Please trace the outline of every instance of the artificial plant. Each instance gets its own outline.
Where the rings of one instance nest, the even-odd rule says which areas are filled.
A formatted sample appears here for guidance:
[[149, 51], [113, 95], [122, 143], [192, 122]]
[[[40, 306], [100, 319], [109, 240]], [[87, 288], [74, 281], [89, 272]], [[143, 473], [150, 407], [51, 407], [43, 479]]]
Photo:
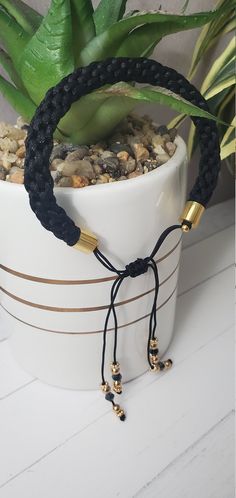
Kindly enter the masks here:
[[[198, 27], [216, 21], [225, 16], [228, 8], [220, 6], [213, 11], [190, 14], [170, 14], [160, 10], [147, 12], [133, 11], [125, 14], [127, 0], [101, 0], [98, 6], [95, 10], [91, 0], [52, 0], [45, 18], [21, 0], [0, 0], [0, 39], [2, 47], [0, 54], [0, 62], [10, 78], [10, 82], [0, 75], [0, 90], [16, 111], [28, 121], [32, 118], [37, 106], [44, 96], [47, 90], [76, 68], [88, 65], [92, 61], [104, 59], [111, 56], [142, 57], [150, 57], [156, 46], [164, 36], [177, 32]], [[60, 122], [56, 133], [58, 137], [64, 141], [80, 144], [94, 142], [107, 136], [114, 128], [135, 106], [139, 102], [159, 102], [172, 107], [179, 112], [204, 116], [204, 112], [174, 94], [167, 93], [164, 89], [138, 89], [132, 84], [107, 85], [102, 91], [92, 93], [80, 99]]]

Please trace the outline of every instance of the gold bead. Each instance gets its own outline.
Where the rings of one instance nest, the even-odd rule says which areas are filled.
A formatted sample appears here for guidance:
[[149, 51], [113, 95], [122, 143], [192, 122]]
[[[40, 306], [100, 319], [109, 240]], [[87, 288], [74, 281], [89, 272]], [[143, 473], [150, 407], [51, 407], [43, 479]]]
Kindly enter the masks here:
[[155, 372], [159, 372], [160, 371], [160, 367], [157, 365], [153, 365], [150, 369], [150, 371]]
[[181, 227], [182, 231], [186, 233], [190, 231], [190, 227], [186, 224], [183, 223]]
[[118, 374], [120, 371], [120, 365], [117, 361], [116, 363], [112, 363], [111, 366], [112, 375], [113, 374]]
[[159, 360], [158, 356], [156, 355], [150, 355], [150, 360], [153, 365], [157, 364]]
[[124, 411], [125, 410], [121, 409], [117, 412], [117, 415], [119, 418], [124, 415]]
[[116, 404], [114, 405], [113, 406], [113, 410], [115, 413], [119, 418], [123, 416], [125, 414], [123, 409], [119, 406], [121, 405]]
[[121, 394], [122, 392], [122, 385], [120, 381], [114, 381], [113, 386], [113, 391], [117, 393], [117, 394]]
[[106, 382], [101, 384], [101, 386], [100, 386], [102, 391], [106, 393], [110, 391], [111, 389], [109, 384], [106, 380]]
[[158, 344], [158, 342], [157, 338], [153, 338], [155, 339], [151, 339], [150, 342], [150, 348], [153, 349], [157, 348]]
[[164, 362], [165, 366], [166, 369], [170, 369], [172, 367], [173, 363], [171, 359], [169, 359]]
[[116, 404], [114, 404], [113, 406], [113, 410], [118, 416], [118, 412], [120, 411], [120, 405]]

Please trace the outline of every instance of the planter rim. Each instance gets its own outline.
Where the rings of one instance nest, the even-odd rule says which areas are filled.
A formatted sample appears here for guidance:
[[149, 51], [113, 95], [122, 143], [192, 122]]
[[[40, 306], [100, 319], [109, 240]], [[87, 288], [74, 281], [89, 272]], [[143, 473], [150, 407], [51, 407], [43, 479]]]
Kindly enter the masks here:
[[[176, 163], [182, 162], [187, 154], [187, 150], [186, 143], [180, 135], [177, 135], [174, 141], [177, 146], [176, 150], [174, 154], [169, 160], [152, 171], [134, 178], [126, 179], [128, 180], [101, 184], [91, 185], [81, 188], [76, 189], [72, 187], [54, 187], [53, 191], [59, 192], [63, 192], [63, 194], [70, 195], [72, 190], [74, 195], [87, 195], [91, 190], [91, 195], [95, 188], [97, 192], [110, 192], [114, 189], [122, 189], [131, 187], [136, 185], [137, 186], [142, 183], [149, 182], [154, 175], [159, 174], [165, 174], [167, 169], [175, 168]], [[4, 183], [6, 186], [2, 188], [17, 189], [24, 189], [24, 192], [26, 192], [24, 184], [19, 184], [2, 180], [0, 180], [0, 189]]]

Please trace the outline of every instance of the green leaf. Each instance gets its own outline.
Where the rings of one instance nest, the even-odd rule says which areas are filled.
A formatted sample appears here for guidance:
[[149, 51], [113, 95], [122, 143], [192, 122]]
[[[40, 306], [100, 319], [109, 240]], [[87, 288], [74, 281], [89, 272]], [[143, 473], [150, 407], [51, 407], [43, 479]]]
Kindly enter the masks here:
[[233, 37], [228, 44], [221, 54], [220, 54], [212, 65], [201, 87], [201, 92], [205, 95], [206, 93], [217, 78], [219, 74], [219, 73], [224, 72], [225, 67], [235, 56], [235, 41], [234, 37]]
[[216, 106], [218, 106], [217, 112], [219, 116], [222, 116], [224, 113], [225, 108], [229, 105], [231, 109], [234, 107], [235, 89], [234, 87], [233, 87], [222, 92], [209, 101], [212, 102], [212, 100], [217, 99], [218, 101], [216, 104]]
[[11, 105], [16, 111], [19, 114], [28, 122], [31, 120], [35, 112], [36, 108], [35, 104], [19, 90], [1, 76], [0, 77], [0, 91], [4, 97]]
[[5, 48], [12, 60], [14, 65], [17, 67], [18, 65], [19, 59], [26, 45], [30, 39], [30, 35], [17, 23], [15, 19], [6, 12], [4, 8], [0, 6], [0, 39]]
[[[100, 60], [117, 54], [123, 43], [125, 43], [128, 35], [135, 29], [144, 25], [149, 25], [156, 23], [157, 32], [155, 37], [155, 44], [164, 36], [175, 32], [198, 27], [203, 25], [210, 21], [220, 14], [218, 11], [214, 11], [202, 13], [198, 13], [187, 16], [169, 14], [161, 11], [140, 12], [129, 17], [123, 19], [112, 25], [103, 33], [93, 39], [82, 51], [80, 55], [79, 62], [81, 66], [86, 65], [95, 60]], [[122, 46], [122, 52], [132, 56], [129, 52], [129, 43]], [[150, 40], [148, 34], [145, 45], [150, 46]], [[144, 47], [139, 45], [140, 52], [143, 52]], [[152, 44], [154, 41], [152, 38]]]
[[230, 156], [231, 154], [235, 154], [236, 146], [236, 141], [234, 137], [232, 140], [223, 146], [221, 148], [221, 160], [223, 160]]
[[159, 26], [158, 22], [153, 24], [147, 24], [133, 30], [121, 44], [117, 51], [115, 55], [118, 57], [146, 57], [150, 56], [153, 51], [155, 47], [161, 39], [159, 32]]
[[96, 35], [94, 22], [93, 17], [93, 12], [94, 12], [91, 0], [70, 0], [73, 38], [74, 52], [76, 63], [78, 59], [78, 55], [91, 39]]
[[52, 0], [50, 9], [44, 19], [36, 33], [31, 39], [23, 52], [20, 62], [21, 78], [30, 96], [35, 103], [39, 103], [42, 99], [48, 89], [56, 84], [65, 76], [72, 72], [74, 68], [74, 58], [72, 52], [72, 41], [71, 16], [69, 0]]
[[168, 124], [168, 128], [178, 128], [185, 120], [186, 119], [186, 115], [185, 114], [181, 114], [177, 116], [172, 119]]
[[188, 144], [187, 148], [188, 152], [188, 156], [191, 157], [195, 149], [197, 143], [196, 138], [196, 129], [192, 122], [191, 124], [188, 139]]
[[11, 80], [16, 86], [18, 88], [25, 92], [22, 82], [17, 72], [14, 67], [13, 63], [10, 57], [4, 50], [0, 48], [0, 63], [6, 72], [9, 76]]
[[96, 29], [96, 34], [99, 35], [112, 25], [122, 18], [125, 12], [127, 0], [101, 0], [98, 6], [95, 11], [93, 16]]
[[[93, 101], [96, 105], [96, 109], [88, 121], [87, 118], [83, 127], [80, 126], [79, 130], [74, 129], [74, 133], [70, 137], [70, 142], [78, 144], [91, 144], [108, 137], [112, 133], [114, 129], [135, 107], [135, 103], [132, 99], [128, 102], [126, 98], [121, 97], [119, 98], [115, 97], [105, 98], [102, 100], [97, 101], [99, 102]], [[88, 104], [91, 105], [91, 99]]]
[[227, 65], [224, 72], [222, 71], [218, 78], [217, 79], [214, 83], [208, 90], [205, 95], [207, 99], [209, 99], [214, 96], [226, 89], [236, 84], [235, 65], [235, 61], [233, 61]]
[[169, 107], [179, 112], [183, 112], [188, 115], [193, 116], [198, 116], [217, 121], [217, 118], [210, 113], [192, 104], [179, 95], [176, 94], [165, 88], [157, 86], [153, 89], [149, 87], [136, 88], [131, 86], [127, 83], [119, 82], [105, 89], [100, 89], [92, 93], [91, 96], [95, 99], [113, 96], [121, 97], [125, 97], [130, 100], [133, 99], [144, 102], [151, 103], [155, 102]]
[[202, 29], [200, 34], [197, 40], [192, 58], [191, 66], [188, 75], [188, 79], [192, 79], [198, 68], [199, 63], [202, 58], [208, 51], [218, 40], [221, 35], [229, 30], [233, 29], [232, 22], [235, 23], [235, 0], [219, 0], [216, 7], [217, 7], [220, 15], [215, 18], [206, 26]]
[[30, 7], [24, 2], [21, 0], [0, 0], [0, 5], [4, 7], [7, 12], [8, 12], [25, 31], [31, 35], [35, 32], [38, 28], [42, 20], [42, 16], [36, 11]]

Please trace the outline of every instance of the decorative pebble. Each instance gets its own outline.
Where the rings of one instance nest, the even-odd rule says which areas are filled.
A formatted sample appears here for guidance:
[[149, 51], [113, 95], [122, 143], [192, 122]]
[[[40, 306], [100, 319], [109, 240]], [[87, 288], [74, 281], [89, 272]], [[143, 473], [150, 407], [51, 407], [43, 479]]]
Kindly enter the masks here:
[[25, 157], [25, 153], [26, 149], [25, 150], [25, 145], [22, 145], [16, 152], [17, 157], [19, 158], [23, 158]]
[[89, 151], [89, 147], [87, 146], [79, 146], [77, 149], [72, 152], [71, 152], [66, 156], [66, 160], [69, 161], [81, 160], [82, 159], [87, 155]]
[[62, 164], [62, 163], [61, 159], [57, 158], [58, 159], [53, 159], [53, 160], [50, 165], [50, 170], [52, 171], [56, 171], [58, 166], [60, 165], [58, 164]]
[[165, 149], [171, 158], [174, 154], [176, 149], [176, 144], [175, 144], [172, 142], [167, 142], [165, 145]]
[[139, 143], [135, 143], [134, 145], [133, 143], [133, 148], [136, 160], [138, 161], [147, 159], [149, 156], [149, 151], [143, 145]]
[[17, 119], [16, 124], [18, 128], [22, 128], [26, 126], [28, 126], [26, 122], [25, 121], [22, 116], [19, 116]]
[[[50, 157], [50, 162], [54, 161], [53, 160], [58, 158], [64, 160], [66, 157], [69, 151], [68, 152], [68, 148], [66, 144], [55, 144], [54, 147]], [[73, 152], [75, 149], [75, 147], [73, 147]], [[72, 152], [71, 149], [70, 152]]]
[[123, 150], [123, 151], [118, 152], [117, 155], [117, 156], [120, 160], [127, 161], [129, 157], [129, 153], [128, 152]]
[[116, 154], [113, 152], [109, 150], [104, 150], [106, 151], [102, 152], [101, 157], [102, 159], [106, 159], [110, 157], [116, 157]]
[[0, 123], [0, 138], [3, 138], [7, 136], [10, 131], [11, 126], [6, 124], [7, 123], [1, 122]]
[[6, 160], [12, 164], [14, 164], [17, 159], [17, 155], [12, 153], [7, 153], [5, 152], [2, 157], [3, 161], [4, 159]]
[[[15, 167], [14, 171], [11, 171], [10, 170], [10, 174], [6, 177], [7, 181], [14, 183], [23, 184], [24, 182], [24, 171], [21, 169]], [[13, 170], [13, 168], [11, 169]]]
[[61, 174], [57, 171], [50, 171], [52, 177], [55, 183], [57, 183], [60, 178], [61, 178]]
[[162, 137], [159, 135], [153, 135], [152, 138], [152, 144], [154, 147], [155, 148], [160, 145], [161, 146], [165, 145], [164, 144], [164, 141]]
[[65, 161], [58, 165], [57, 170], [61, 172], [63, 176], [80, 175], [81, 177], [85, 177], [91, 180], [95, 177], [95, 173], [92, 166], [89, 161], [83, 160], [79, 160], [70, 162], [66, 160], [67, 161]]
[[11, 127], [11, 128], [8, 134], [7, 135], [8, 138], [13, 139], [17, 141], [25, 139], [26, 135], [26, 130], [15, 127]]
[[24, 168], [24, 159], [18, 158], [17, 160], [16, 158], [15, 165], [18, 166], [20, 168]]
[[102, 174], [103, 169], [102, 168], [100, 165], [96, 164], [92, 166], [94, 167], [93, 168], [96, 175], [98, 175]]
[[12, 165], [11, 162], [9, 162], [6, 158], [2, 158], [1, 163], [1, 164], [7, 172], [10, 171]]
[[162, 125], [156, 128], [156, 133], [160, 135], [163, 135], [168, 133], [169, 132], [168, 128], [164, 125]]
[[70, 177], [62, 177], [58, 180], [57, 185], [59, 187], [72, 187], [72, 178]]
[[[175, 128], [169, 129], [164, 125], [156, 126], [149, 115], [140, 116], [132, 112], [116, 127], [111, 136], [107, 139], [88, 146], [55, 142], [50, 159], [50, 171], [55, 186], [81, 188], [85, 186], [106, 183], [111, 183], [137, 177], [152, 171], [170, 159], [174, 154], [177, 147], [174, 141], [178, 132]], [[22, 118], [18, 118], [16, 126], [0, 122], [0, 180], [23, 183], [25, 152], [25, 140], [29, 126], [24, 122]]]
[[0, 149], [3, 151], [14, 153], [16, 152], [18, 148], [18, 144], [17, 144], [16, 140], [14, 140], [10, 139], [6, 137], [4, 138], [0, 138]]
[[140, 171], [135, 170], [135, 171], [131, 173], [128, 175], [128, 179], [134, 178], [142, 175], [142, 172]]
[[105, 175], [106, 174], [102, 175], [99, 175], [98, 179], [97, 180], [97, 184], [99, 184], [108, 183], [109, 179], [109, 175]]
[[113, 178], [118, 178], [121, 174], [119, 166], [120, 166], [119, 159], [116, 157], [108, 157], [104, 162], [104, 166], [106, 173], [107, 173]]
[[5, 180], [6, 178], [6, 173], [7, 175], [6, 169], [1, 166], [0, 167], [0, 180]]
[[134, 171], [136, 167], [136, 163], [135, 159], [134, 159], [130, 157], [126, 163], [124, 164], [125, 172], [126, 170], [128, 174], [133, 172]]
[[156, 155], [158, 156], [156, 158], [159, 164], [163, 164], [169, 160], [170, 158], [168, 154], [165, 153], [163, 154]]
[[133, 151], [131, 147], [127, 144], [121, 143], [114, 142], [116, 143], [112, 143], [109, 147], [110, 151], [111, 151], [117, 154], [117, 153], [125, 151], [130, 155], [133, 156]]
[[159, 155], [160, 154], [165, 154], [165, 150], [161, 145], [157, 145], [154, 149], [155, 153]]
[[71, 177], [72, 183], [72, 187], [77, 188], [81, 188], [89, 185], [89, 183], [88, 179], [82, 176], [76, 175], [72, 175]]

